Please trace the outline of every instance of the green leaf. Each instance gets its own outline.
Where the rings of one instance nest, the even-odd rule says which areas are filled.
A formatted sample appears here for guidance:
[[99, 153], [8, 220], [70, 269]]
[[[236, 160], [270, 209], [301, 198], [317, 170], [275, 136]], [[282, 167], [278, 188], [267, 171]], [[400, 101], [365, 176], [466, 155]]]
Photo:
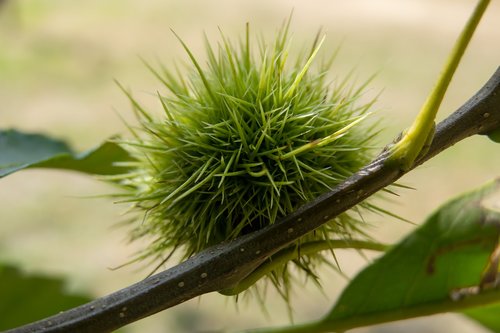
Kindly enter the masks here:
[[82, 304], [91, 300], [88, 296], [70, 294], [64, 290], [64, 282], [62, 279], [35, 274], [26, 274], [13, 266], [0, 263], [0, 331], [12, 328], [47, 317], [68, 309]]
[[500, 332], [500, 303], [498, 304], [494, 304], [489, 306], [476, 308], [464, 311], [464, 313], [470, 318], [474, 320], [490, 330], [495, 333]]
[[487, 134], [488, 138], [497, 143], [500, 143], [500, 129], [497, 129]]
[[487, 266], [490, 256], [498, 244], [500, 218], [500, 214], [483, 205], [484, 199], [499, 187], [499, 183], [495, 182], [491, 185], [456, 199], [444, 206], [435, 213], [419, 228], [380, 259], [356, 277], [342, 295], [337, 304], [327, 317], [328, 322], [369, 313], [385, 312], [391, 310], [398, 310], [433, 301], [448, 300], [454, 291], [467, 287], [478, 286], [481, 282], [483, 272]]
[[444, 312], [462, 311], [468, 308], [500, 302], [500, 288], [494, 288], [494, 282], [497, 277], [499, 251], [496, 251], [500, 234], [500, 179], [488, 185], [464, 195], [444, 205], [421, 226], [357, 275], [346, 288], [331, 311], [320, 321], [298, 326], [271, 330], [262, 330], [257, 332], [336, 332], [369, 325]]
[[29, 168], [51, 168], [73, 170], [92, 174], [107, 175], [125, 172], [125, 167], [117, 166], [117, 162], [129, 161], [132, 159], [128, 153], [115, 143], [107, 141], [96, 147], [81, 153], [76, 153], [63, 141], [55, 139], [39, 134], [28, 134], [13, 130], [0, 131], [0, 178], [4, 177], [12, 173]]

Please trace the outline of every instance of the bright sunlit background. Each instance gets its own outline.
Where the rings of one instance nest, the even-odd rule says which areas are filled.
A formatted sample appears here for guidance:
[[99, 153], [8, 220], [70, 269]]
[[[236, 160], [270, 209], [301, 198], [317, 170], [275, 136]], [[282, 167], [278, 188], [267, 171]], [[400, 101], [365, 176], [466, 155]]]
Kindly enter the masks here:
[[[341, 51], [332, 72], [332, 77], [344, 75], [354, 68], [359, 82], [378, 72], [367, 94], [367, 98], [382, 92], [376, 105], [377, 113], [374, 117], [381, 118], [386, 128], [380, 140], [381, 148], [411, 122], [433, 84], [454, 41], [475, 4], [473, 0], [410, 0], [296, 1], [288, 0], [266, 1], [218, 0], [214, 1], [116, 0], [9, 0], [0, 2], [0, 129], [14, 128], [29, 132], [41, 132], [67, 140], [78, 150], [87, 149], [116, 134], [128, 134], [117, 113], [133, 122], [131, 107], [113, 80], [118, 80], [133, 91], [134, 96], [153, 109], [160, 109], [154, 96], [160, 85], [140, 61], [140, 57], [171, 67], [174, 59], [186, 59], [184, 52], [169, 29], [175, 30], [199, 57], [203, 57], [203, 32], [207, 33], [210, 40], [218, 41], [218, 26], [230, 37], [240, 37], [248, 21], [253, 31], [271, 37], [293, 10], [293, 42], [297, 49], [312, 42], [319, 27], [328, 33], [323, 53], [333, 52], [341, 42]], [[105, 198], [88, 198], [112, 192], [112, 188], [89, 176], [69, 172], [32, 170], [21, 172], [0, 180], [0, 260], [19, 264], [25, 270], [66, 276], [71, 290], [87, 292], [97, 297], [122, 288], [145, 277], [149, 271], [133, 265], [117, 270], [110, 269], [127, 261], [140, 245], [126, 243], [126, 228], [117, 227], [126, 208]], [[500, 148], [482, 137], [474, 137], [450, 149], [402, 179], [403, 183], [417, 189], [400, 191], [401, 196], [385, 207], [419, 224], [434, 208], [451, 196], [480, 185], [500, 175]], [[286, 308], [279, 298], [269, 293], [266, 315], [254, 299], [240, 300], [237, 309], [232, 299], [216, 294], [203, 296], [129, 326], [123, 332], [203, 332], [285, 324], [289, 322]], [[456, 109], [479, 89], [500, 64], [500, 1], [492, 1], [461, 64], [441, 110], [440, 119]], [[294, 293], [294, 321], [299, 322], [318, 318], [327, 312], [346, 281], [329, 269], [321, 277], [324, 295], [310, 284]], [[479, 326], [456, 315], [442, 315], [359, 330], [354, 332], [485, 332]], [[399, 221], [376, 216], [370, 218], [377, 239], [389, 242], [398, 240], [415, 227]], [[358, 255], [340, 251], [338, 256], [342, 270], [352, 277], [367, 261]]]

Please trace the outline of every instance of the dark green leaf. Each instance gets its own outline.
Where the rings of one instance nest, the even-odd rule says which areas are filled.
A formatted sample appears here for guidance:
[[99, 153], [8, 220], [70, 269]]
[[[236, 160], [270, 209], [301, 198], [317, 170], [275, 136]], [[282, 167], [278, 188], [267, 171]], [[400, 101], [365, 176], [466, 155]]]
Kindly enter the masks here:
[[124, 168], [116, 165], [117, 162], [126, 161], [130, 161], [131, 159], [127, 152], [115, 143], [111, 142], [106, 142], [94, 148], [81, 153], [75, 153], [64, 141], [58, 140], [39, 134], [28, 134], [13, 130], [8, 130], [4, 131], [0, 131], [0, 178], [8, 175], [14, 172], [28, 168], [51, 168], [71, 170], [94, 174], [105, 175], [120, 173], [124, 172]]
[[495, 142], [500, 143], [500, 129], [498, 129], [496, 130], [491, 132], [487, 134], [490, 139]]
[[15, 267], [10, 265], [0, 264], [0, 330], [4, 330], [15, 327], [53, 315], [57, 313], [79, 305], [91, 300], [86, 296], [71, 294], [64, 290], [64, 282], [62, 279], [35, 274], [25, 274]]
[[487, 205], [487, 199], [498, 190], [500, 183], [497, 181], [481, 189], [464, 195], [446, 204], [429, 218], [425, 223], [381, 258], [361, 272], [345, 290], [325, 321], [333, 323], [337, 321], [362, 317], [367, 314], [385, 314], [392, 311], [399, 311], [428, 303], [447, 301], [461, 290], [485, 283], [483, 273], [487, 267], [492, 253], [498, 245], [500, 218], [500, 213]]
[[497, 274], [497, 249], [500, 233], [500, 216], [499, 205], [500, 179], [478, 190], [466, 194], [444, 205], [421, 226], [356, 276], [346, 288], [333, 308], [322, 320], [301, 326], [274, 330], [262, 330], [257, 332], [317, 332], [344, 331], [352, 328], [437, 313], [455, 311], [462, 311], [468, 308], [500, 302], [500, 290], [493, 287]]

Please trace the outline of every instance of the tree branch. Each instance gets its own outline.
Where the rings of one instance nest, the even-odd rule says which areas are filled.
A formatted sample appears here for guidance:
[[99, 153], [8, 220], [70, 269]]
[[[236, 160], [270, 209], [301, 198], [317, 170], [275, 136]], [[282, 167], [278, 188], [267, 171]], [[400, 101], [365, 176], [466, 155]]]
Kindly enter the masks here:
[[[375, 160], [331, 191], [306, 204], [277, 223], [232, 241], [215, 246], [169, 269], [109, 295], [78, 307], [40, 321], [7, 331], [11, 333], [46, 332], [108, 332], [203, 294], [231, 288], [257, 268], [264, 260], [295, 240], [320, 226], [325, 222], [351, 208], [376, 192], [400, 178], [405, 172], [392, 165], [385, 163], [389, 154], [386, 148]], [[500, 129], [500, 67], [481, 90], [455, 112], [438, 125], [432, 144], [426, 154], [418, 158], [414, 167], [423, 163], [447, 148], [468, 137], [477, 134], [483, 134]]]

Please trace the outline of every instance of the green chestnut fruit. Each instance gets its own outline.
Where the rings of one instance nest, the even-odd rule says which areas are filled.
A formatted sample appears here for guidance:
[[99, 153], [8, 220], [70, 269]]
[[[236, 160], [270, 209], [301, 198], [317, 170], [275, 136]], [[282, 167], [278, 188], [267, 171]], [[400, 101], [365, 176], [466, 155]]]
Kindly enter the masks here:
[[[375, 126], [364, 121], [373, 102], [360, 103], [365, 85], [357, 88], [349, 84], [347, 80], [330, 82], [332, 59], [318, 63], [318, 53], [325, 38], [316, 38], [311, 48], [296, 57], [289, 54], [290, 41], [287, 22], [271, 44], [260, 38], [254, 47], [248, 28], [245, 38], [238, 43], [233, 43], [221, 33], [221, 41], [215, 48], [206, 42], [206, 65], [199, 62], [180, 38], [192, 65], [184, 75], [163, 68], [161, 73], [148, 66], [158, 78], [164, 91], [158, 94], [159, 103], [165, 112], [161, 119], [146, 110], [128, 93], [139, 119], [139, 130], [132, 130], [135, 138], [121, 143], [134, 158], [129, 172], [113, 179], [125, 188], [122, 201], [131, 202], [138, 217], [132, 221], [132, 239], [151, 238], [150, 245], [139, 254], [139, 259], [149, 259], [163, 263], [174, 251], [186, 258], [212, 246], [273, 224], [305, 203], [332, 189], [371, 160], [374, 145]], [[353, 235], [364, 236], [360, 210], [377, 208], [367, 202], [363, 204], [329, 221], [291, 246], [296, 247], [305, 242], [339, 239], [352, 239]], [[303, 256], [271, 271], [267, 275], [277, 287], [288, 286], [292, 265], [314, 278], [317, 264], [334, 261], [332, 254], [327, 251]]]

